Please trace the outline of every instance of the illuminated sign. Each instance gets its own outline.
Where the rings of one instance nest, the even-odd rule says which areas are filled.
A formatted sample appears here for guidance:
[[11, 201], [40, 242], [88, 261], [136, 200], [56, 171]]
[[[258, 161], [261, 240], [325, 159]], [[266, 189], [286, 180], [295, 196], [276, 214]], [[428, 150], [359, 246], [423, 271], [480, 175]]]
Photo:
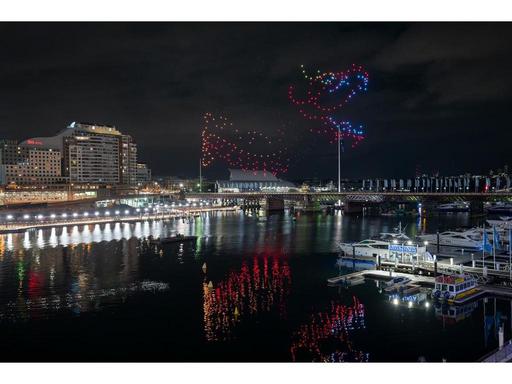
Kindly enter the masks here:
[[25, 142], [29, 145], [42, 145], [43, 143], [42, 141], [31, 139], [29, 139]]
[[390, 244], [388, 249], [392, 252], [397, 252], [411, 254], [416, 254], [417, 252], [417, 248], [416, 246], [412, 246], [396, 244]]

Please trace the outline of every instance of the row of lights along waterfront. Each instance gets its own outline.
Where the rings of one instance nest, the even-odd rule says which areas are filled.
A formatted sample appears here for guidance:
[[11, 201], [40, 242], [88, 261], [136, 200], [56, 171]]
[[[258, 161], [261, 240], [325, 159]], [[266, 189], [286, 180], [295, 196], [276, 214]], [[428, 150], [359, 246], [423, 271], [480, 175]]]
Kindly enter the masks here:
[[[118, 210], [113, 211], [105, 210], [103, 214], [99, 211], [95, 211], [91, 213], [86, 211], [82, 213], [75, 212], [71, 214], [65, 213], [58, 215], [54, 213], [47, 216], [40, 214], [35, 215], [25, 214], [18, 216], [11, 214], [7, 214], [4, 218], [8, 221], [14, 221], [18, 219], [28, 220], [33, 219], [41, 220], [48, 219], [54, 220], [58, 219], [79, 218], [100, 217], [120, 216], [124, 214], [125, 216], [154, 213], [160, 213], [159, 208], [155, 203], [154, 206], [150, 208], [137, 208], [133, 210], [126, 209], [122, 211]], [[159, 206], [165, 209], [172, 208], [170, 209], [181, 208], [198, 207], [209, 206], [210, 202], [201, 202], [197, 203], [177, 203], [166, 204]]]

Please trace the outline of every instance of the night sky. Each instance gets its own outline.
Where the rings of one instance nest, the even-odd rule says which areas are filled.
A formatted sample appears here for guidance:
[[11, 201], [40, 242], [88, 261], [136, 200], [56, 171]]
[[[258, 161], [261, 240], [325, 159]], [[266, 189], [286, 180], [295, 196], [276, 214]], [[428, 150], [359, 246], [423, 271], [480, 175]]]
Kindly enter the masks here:
[[[354, 151], [348, 148], [343, 155], [343, 175], [347, 177], [413, 177], [416, 171], [449, 175], [465, 172], [478, 173], [511, 165], [510, 111], [512, 107], [512, 24], [456, 23], [407, 24], [399, 23], [122, 23], [0, 23], [0, 137], [21, 139], [55, 134], [73, 120], [110, 124], [133, 136], [139, 145], [139, 161], [147, 163], [155, 175], [197, 176], [204, 112], [227, 115], [239, 130], [257, 129], [271, 135], [280, 130], [285, 132], [291, 159], [289, 172], [281, 177], [293, 180], [304, 178], [334, 178], [336, 174], [336, 147], [323, 137], [309, 132], [312, 123], [303, 120], [286, 97], [289, 84], [303, 82], [299, 67], [302, 63], [310, 70], [339, 71], [354, 63], [362, 65], [371, 73], [368, 92], [357, 96], [343, 111], [342, 117], [365, 126], [367, 137]], [[226, 177], [226, 164], [216, 163], [203, 172], [209, 178]]]

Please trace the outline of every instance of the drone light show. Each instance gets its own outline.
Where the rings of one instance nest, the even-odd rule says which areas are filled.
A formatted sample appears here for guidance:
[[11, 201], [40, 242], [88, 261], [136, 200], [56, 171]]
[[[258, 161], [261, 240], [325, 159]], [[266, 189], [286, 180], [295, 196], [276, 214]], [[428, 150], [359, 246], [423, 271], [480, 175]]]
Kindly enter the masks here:
[[314, 75], [307, 73], [303, 65], [301, 65], [302, 74], [307, 86], [302, 95], [298, 95], [298, 86], [290, 85], [288, 89], [289, 100], [295, 105], [303, 118], [316, 124], [316, 127], [311, 127], [310, 132], [326, 135], [331, 143], [347, 139], [351, 141], [353, 148], [364, 139], [365, 135], [362, 125], [355, 126], [352, 122], [338, 117], [346, 105], [361, 92], [366, 92], [368, 88], [369, 75], [362, 66], [353, 64], [347, 70], [338, 72], [318, 72]]
[[289, 159], [286, 154], [287, 148], [284, 143], [282, 131], [277, 130], [277, 136], [273, 137], [267, 135], [260, 131], [254, 130], [248, 130], [244, 131], [237, 129], [231, 121], [223, 116], [215, 116], [211, 113], [204, 114], [204, 125], [202, 133], [202, 166], [207, 167], [215, 161], [222, 161], [231, 167], [239, 168], [245, 171], [260, 171], [269, 172], [275, 175], [284, 173], [288, 171], [289, 163]]

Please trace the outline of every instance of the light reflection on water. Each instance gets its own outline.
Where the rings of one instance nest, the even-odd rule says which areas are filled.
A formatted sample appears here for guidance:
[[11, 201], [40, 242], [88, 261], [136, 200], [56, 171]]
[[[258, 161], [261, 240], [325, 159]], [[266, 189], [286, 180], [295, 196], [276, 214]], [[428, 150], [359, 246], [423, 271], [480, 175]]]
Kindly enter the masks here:
[[[12, 233], [4, 235], [0, 235], [6, 251], [12, 251], [21, 244], [24, 249], [28, 250], [36, 248], [55, 247], [60, 246], [65, 247], [71, 245], [116, 241], [133, 238], [170, 236], [176, 233], [193, 234], [197, 232], [193, 224], [180, 221], [176, 221], [173, 228], [161, 221], [127, 223], [111, 223], [74, 226], [54, 227], [50, 229], [42, 229], [28, 230], [22, 233]], [[208, 227], [202, 229], [203, 233], [208, 233]], [[200, 218], [194, 221], [200, 223]]]
[[[59, 227], [0, 236], [0, 322], [3, 326], [26, 324], [25, 330], [30, 330], [34, 321], [49, 320], [48, 324], [61, 324], [62, 319], [72, 318], [75, 322], [92, 313], [105, 313], [102, 326], [111, 331], [77, 334], [72, 337], [113, 349], [122, 358], [177, 361], [241, 360], [250, 361], [287, 361], [291, 360], [348, 361], [385, 360], [389, 353], [370, 341], [391, 334], [404, 344], [420, 338], [417, 329], [447, 338], [446, 345], [460, 335], [471, 335], [469, 343], [483, 343], [483, 326], [471, 324], [477, 316], [486, 316], [486, 329], [492, 326], [487, 317], [497, 312], [492, 321], [505, 318], [505, 304], [486, 305], [484, 310], [474, 306], [453, 315], [450, 309], [430, 308], [430, 317], [418, 318], [419, 309], [399, 313], [382, 298], [374, 287], [357, 287], [352, 291], [337, 291], [327, 287], [326, 279], [336, 273], [337, 241], [355, 241], [394, 230], [399, 219], [316, 214], [301, 215], [293, 222], [288, 214], [269, 216], [265, 222], [239, 213], [205, 214], [193, 220], [150, 221]], [[412, 220], [403, 224], [408, 234], [413, 235], [420, 231], [466, 224], [471, 221], [466, 215], [432, 220]], [[123, 313], [121, 322], [131, 329], [128, 340], [133, 343], [144, 343], [157, 352], [138, 356], [124, 355], [125, 350], [115, 345], [123, 342], [125, 336], [114, 339], [120, 319], [109, 321], [118, 313]], [[173, 235], [177, 233], [200, 236], [196, 242], [160, 246], [143, 244], [138, 239]], [[27, 350], [37, 350], [38, 338], [22, 341], [0, 336], [0, 343], [7, 343], [11, 358], [21, 360]], [[486, 333], [486, 347], [492, 348], [496, 340], [496, 326]], [[69, 349], [68, 340], [55, 340], [64, 350]], [[415, 361], [418, 356], [399, 355], [395, 358]], [[101, 348], [95, 348], [95, 359], [101, 359]], [[441, 360], [437, 353], [430, 351], [426, 355]], [[464, 351], [454, 357], [464, 361]], [[198, 351], [184, 358], [187, 350]], [[62, 329], [72, 332], [73, 328], [65, 325]], [[160, 339], [166, 345], [156, 348]], [[403, 317], [411, 317], [403, 326]], [[129, 316], [122, 311], [130, 307]], [[200, 269], [207, 264], [205, 273]]]

